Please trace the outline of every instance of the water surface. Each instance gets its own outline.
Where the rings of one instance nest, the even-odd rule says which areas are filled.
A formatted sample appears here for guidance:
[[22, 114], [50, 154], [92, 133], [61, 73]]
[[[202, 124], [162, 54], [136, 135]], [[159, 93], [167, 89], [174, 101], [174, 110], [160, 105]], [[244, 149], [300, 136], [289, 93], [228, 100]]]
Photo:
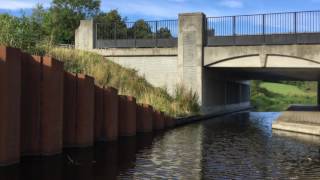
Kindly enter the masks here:
[[245, 113], [201, 122], [184, 126], [162, 133], [139, 135], [135, 137], [122, 139], [118, 143], [98, 144], [95, 148], [81, 149], [67, 149], [63, 155], [50, 158], [24, 158], [21, 164], [13, 167], [0, 169], [0, 179], [19, 179], [24, 180], [35, 179], [78, 179], [82, 180], [91, 179], [169, 179], [276, 179], [320, 179], [320, 137], [275, 131], [271, 129], [272, 122], [280, 113]]

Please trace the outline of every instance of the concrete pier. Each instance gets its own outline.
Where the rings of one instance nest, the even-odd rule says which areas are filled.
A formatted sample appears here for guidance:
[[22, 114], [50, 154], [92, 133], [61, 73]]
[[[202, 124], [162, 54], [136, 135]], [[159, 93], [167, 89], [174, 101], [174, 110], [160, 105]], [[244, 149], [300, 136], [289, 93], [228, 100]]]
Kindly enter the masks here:
[[307, 134], [320, 136], [320, 107], [318, 106], [301, 106], [296, 105], [289, 107], [287, 111], [283, 112], [277, 120], [273, 122], [272, 128], [274, 129], [293, 132]]

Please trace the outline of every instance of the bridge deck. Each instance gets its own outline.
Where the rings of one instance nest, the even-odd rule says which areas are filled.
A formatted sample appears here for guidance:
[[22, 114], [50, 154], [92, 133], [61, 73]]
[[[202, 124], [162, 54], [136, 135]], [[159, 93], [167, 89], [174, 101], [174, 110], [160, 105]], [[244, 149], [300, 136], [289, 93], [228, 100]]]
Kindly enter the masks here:
[[261, 35], [254, 35], [232, 36], [209, 36], [207, 42], [207, 46], [224, 46], [251, 45], [281, 45], [302, 44], [320, 44], [320, 33], [300, 33], [296, 34], [283, 34]]

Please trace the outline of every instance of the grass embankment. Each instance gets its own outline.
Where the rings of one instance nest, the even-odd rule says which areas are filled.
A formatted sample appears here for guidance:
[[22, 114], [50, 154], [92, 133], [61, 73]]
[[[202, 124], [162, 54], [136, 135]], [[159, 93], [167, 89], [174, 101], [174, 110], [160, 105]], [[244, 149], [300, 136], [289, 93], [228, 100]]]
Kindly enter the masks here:
[[65, 70], [74, 73], [83, 73], [94, 77], [97, 85], [104, 86], [111, 86], [117, 88], [120, 94], [133, 96], [137, 98], [137, 102], [142, 103], [148, 103], [157, 109], [165, 112], [173, 116], [185, 116], [194, 115], [199, 113], [198, 98], [196, 94], [181, 87], [177, 86], [174, 96], [170, 96], [165, 89], [154, 87], [149, 83], [134, 70], [132, 69], [125, 68], [117, 64], [107, 60], [102, 56], [94, 53], [71, 49], [57, 48], [51, 48], [48, 52], [49, 55], [64, 62], [65, 64]]
[[253, 106], [257, 107], [257, 111], [283, 111], [287, 109], [291, 104], [301, 104], [316, 105], [316, 91], [307, 91], [298, 87], [293, 85], [276, 83], [270, 83], [264, 82], [259, 85], [259, 89], [252, 91], [251, 101]]

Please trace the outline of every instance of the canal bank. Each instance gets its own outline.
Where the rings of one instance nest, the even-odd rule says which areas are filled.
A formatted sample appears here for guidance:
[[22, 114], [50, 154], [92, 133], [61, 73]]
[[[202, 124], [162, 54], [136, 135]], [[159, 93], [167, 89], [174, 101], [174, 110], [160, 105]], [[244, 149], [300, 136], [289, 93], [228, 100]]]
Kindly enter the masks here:
[[204, 115], [192, 116], [188, 117], [184, 117], [176, 118], [176, 126], [180, 126], [187, 125], [191, 123], [194, 123], [200, 121], [206, 120], [223, 116], [228, 115], [232, 115], [237, 113], [246, 112], [251, 110], [255, 108], [251, 106], [245, 106], [243, 107], [237, 107], [230, 109], [225, 110], [210, 114]]
[[319, 119], [320, 115], [320, 107], [318, 106], [311, 106], [295, 105], [291, 105], [286, 111], [282, 113], [276, 121], [272, 124], [272, 128], [278, 130], [286, 131], [305, 134], [315, 135], [320, 136], [320, 123]]

